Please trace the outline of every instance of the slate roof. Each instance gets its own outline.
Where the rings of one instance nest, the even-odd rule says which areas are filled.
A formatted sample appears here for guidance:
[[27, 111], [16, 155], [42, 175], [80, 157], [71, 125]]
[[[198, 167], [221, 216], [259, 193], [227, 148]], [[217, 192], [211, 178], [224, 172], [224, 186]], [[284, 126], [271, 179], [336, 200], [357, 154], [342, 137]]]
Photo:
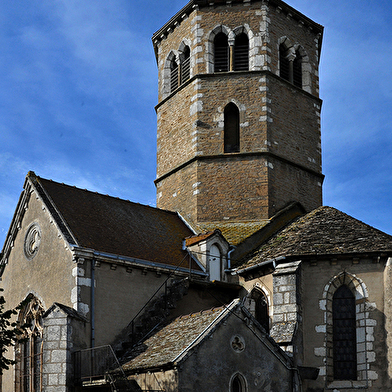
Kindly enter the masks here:
[[255, 251], [237, 264], [241, 269], [250, 267], [271, 259], [283, 256], [288, 257], [353, 254], [392, 252], [392, 236], [374, 228], [332, 207], [322, 206], [297, 219], [275, 234]]
[[[135, 258], [168, 265], [177, 266], [187, 254], [182, 248], [182, 240], [194, 234], [176, 213], [85, 190], [38, 177], [33, 173], [29, 173], [29, 177], [69, 242], [81, 247], [92, 249], [105, 253]], [[188, 267], [185, 260], [182, 267]]]
[[200, 232], [209, 232], [218, 229], [220, 230], [222, 234], [229, 243], [236, 246], [240, 243], [245, 239], [259, 230], [269, 223], [269, 220], [261, 220], [259, 221], [230, 222], [206, 222], [198, 223], [197, 227]]
[[193, 347], [201, 341], [211, 330], [220, 321], [234, 309], [240, 301], [236, 300], [226, 307], [221, 307], [203, 311], [179, 317], [157, 333], [148, 339], [137, 349], [141, 353], [131, 360], [123, 365], [123, 369], [127, 372], [131, 372], [162, 367], [175, 364]]

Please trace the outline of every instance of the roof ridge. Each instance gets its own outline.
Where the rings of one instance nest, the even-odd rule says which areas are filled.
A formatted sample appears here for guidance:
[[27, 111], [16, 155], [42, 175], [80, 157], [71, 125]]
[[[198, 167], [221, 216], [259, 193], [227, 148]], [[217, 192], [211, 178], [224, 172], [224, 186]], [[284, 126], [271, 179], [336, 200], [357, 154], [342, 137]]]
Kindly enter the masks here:
[[168, 210], [142, 203], [136, 202], [116, 196], [106, 194], [96, 191], [91, 190], [86, 188], [82, 188], [75, 185], [71, 185], [63, 182], [56, 181], [52, 179], [43, 178], [37, 175], [32, 171], [29, 171], [27, 175], [30, 178], [35, 178], [38, 182], [43, 181], [51, 182], [51, 183], [73, 189], [83, 192], [94, 194], [104, 197], [117, 200], [128, 203], [141, 206], [147, 208], [158, 210], [172, 214], [177, 215], [177, 212], [175, 211]]

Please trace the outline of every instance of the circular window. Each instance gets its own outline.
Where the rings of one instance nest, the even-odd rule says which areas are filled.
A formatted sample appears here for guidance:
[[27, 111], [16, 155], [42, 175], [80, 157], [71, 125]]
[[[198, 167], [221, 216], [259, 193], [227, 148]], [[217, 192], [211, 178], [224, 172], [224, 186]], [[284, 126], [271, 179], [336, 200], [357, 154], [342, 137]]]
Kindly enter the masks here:
[[245, 348], [245, 341], [243, 337], [239, 335], [236, 335], [231, 338], [231, 345], [232, 349], [236, 352], [242, 352]]
[[41, 232], [40, 228], [37, 223], [33, 223], [29, 228], [25, 236], [24, 249], [25, 256], [30, 260], [34, 258], [38, 251], [40, 245], [41, 239]]

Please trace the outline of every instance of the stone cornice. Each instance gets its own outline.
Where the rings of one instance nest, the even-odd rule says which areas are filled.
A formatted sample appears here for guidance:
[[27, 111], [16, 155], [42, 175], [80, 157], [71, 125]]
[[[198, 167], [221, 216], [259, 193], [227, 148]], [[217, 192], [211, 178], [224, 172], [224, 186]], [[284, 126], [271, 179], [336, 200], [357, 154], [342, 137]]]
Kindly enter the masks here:
[[[164, 39], [185, 19], [196, 9], [204, 7], [210, 7], [226, 5], [231, 5], [236, 3], [241, 4], [248, 4], [253, 2], [257, 2], [274, 5], [279, 11], [298, 21], [306, 27], [314, 31], [322, 37], [323, 31], [323, 26], [315, 22], [283, 1], [279, 0], [231, 0], [225, 2], [221, 0], [191, 0], [167, 22], [157, 31], [153, 34], [152, 39], [156, 56], [158, 55], [157, 47], [160, 41]], [[319, 50], [321, 50], [321, 44], [322, 40], [320, 40], [320, 46]]]

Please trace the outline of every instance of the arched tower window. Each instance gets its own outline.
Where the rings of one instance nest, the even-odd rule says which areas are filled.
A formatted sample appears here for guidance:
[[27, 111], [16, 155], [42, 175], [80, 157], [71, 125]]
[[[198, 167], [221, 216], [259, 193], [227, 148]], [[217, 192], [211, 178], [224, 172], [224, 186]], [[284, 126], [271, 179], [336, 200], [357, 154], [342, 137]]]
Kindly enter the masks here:
[[343, 285], [338, 288], [334, 294], [332, 307], [333, 321], [333, 358], [334, 380], [357, 380], [357, 375], [356, 318], [355, 297], [347, 285]]
[[189, 46], [185, 46], [181, 60], [181, 84], [182, 84], [188, 80], [189, 80], [190, 76], [190, 50]]
[[279, 45], [279, 57], [280, 73], [280, 77], [288, 81], [290, 80], [290, 62], [289, 62], [287, 50], [284, 44]]
[[39, 300], [32, 295], [28, 300], [27, 304], [20, 314], [19, 321], [23, 324], [27, 324], [28, 326], [20, 342], [17, 347], [17, 363], [16, 368], [17, 384], [20, 384], [20, 392], [38, 392], [42, 391], [42, 352], [43, 332], [42, 317], [44, 310]]
[[175, 58], [174, 57], [171, 61], [170, 66], [170, 91], [172, 92], [178, 88], [178, 65]]
[[229, 103], [224, 110], [224, 152], [227, 153], [240, 152], [240, 119], [239, 110], [237, 106], [233, 103]]
[[214, 41], [214, 72], [227, 72], [229, 69], [229, 50], [228, 39], [225, 33], [220, 32], [215, 36]]
[[302, 88], [302, 57], [299, 51], [297, 49], [295, 58], [293, 61], [293, 84], [298, 87]]
[[269, 333], [269, 315], [268, 302], [266, 297], [262, 291], [257, 289], [254, 289], [251, 293], [251, 297], [254, 302], [254, 316], [258, 322], [262, 325], [266, 332]]
[[249, 69], [249, 41], [248, 37], [244, 32], [235, 37], [234, 56], [234, 71], [245, 71]]
[[230, 391], [233, 392], [246, 392], [246, 384], [244, 378], [239, 374], [237, 374], [232, 378]]

